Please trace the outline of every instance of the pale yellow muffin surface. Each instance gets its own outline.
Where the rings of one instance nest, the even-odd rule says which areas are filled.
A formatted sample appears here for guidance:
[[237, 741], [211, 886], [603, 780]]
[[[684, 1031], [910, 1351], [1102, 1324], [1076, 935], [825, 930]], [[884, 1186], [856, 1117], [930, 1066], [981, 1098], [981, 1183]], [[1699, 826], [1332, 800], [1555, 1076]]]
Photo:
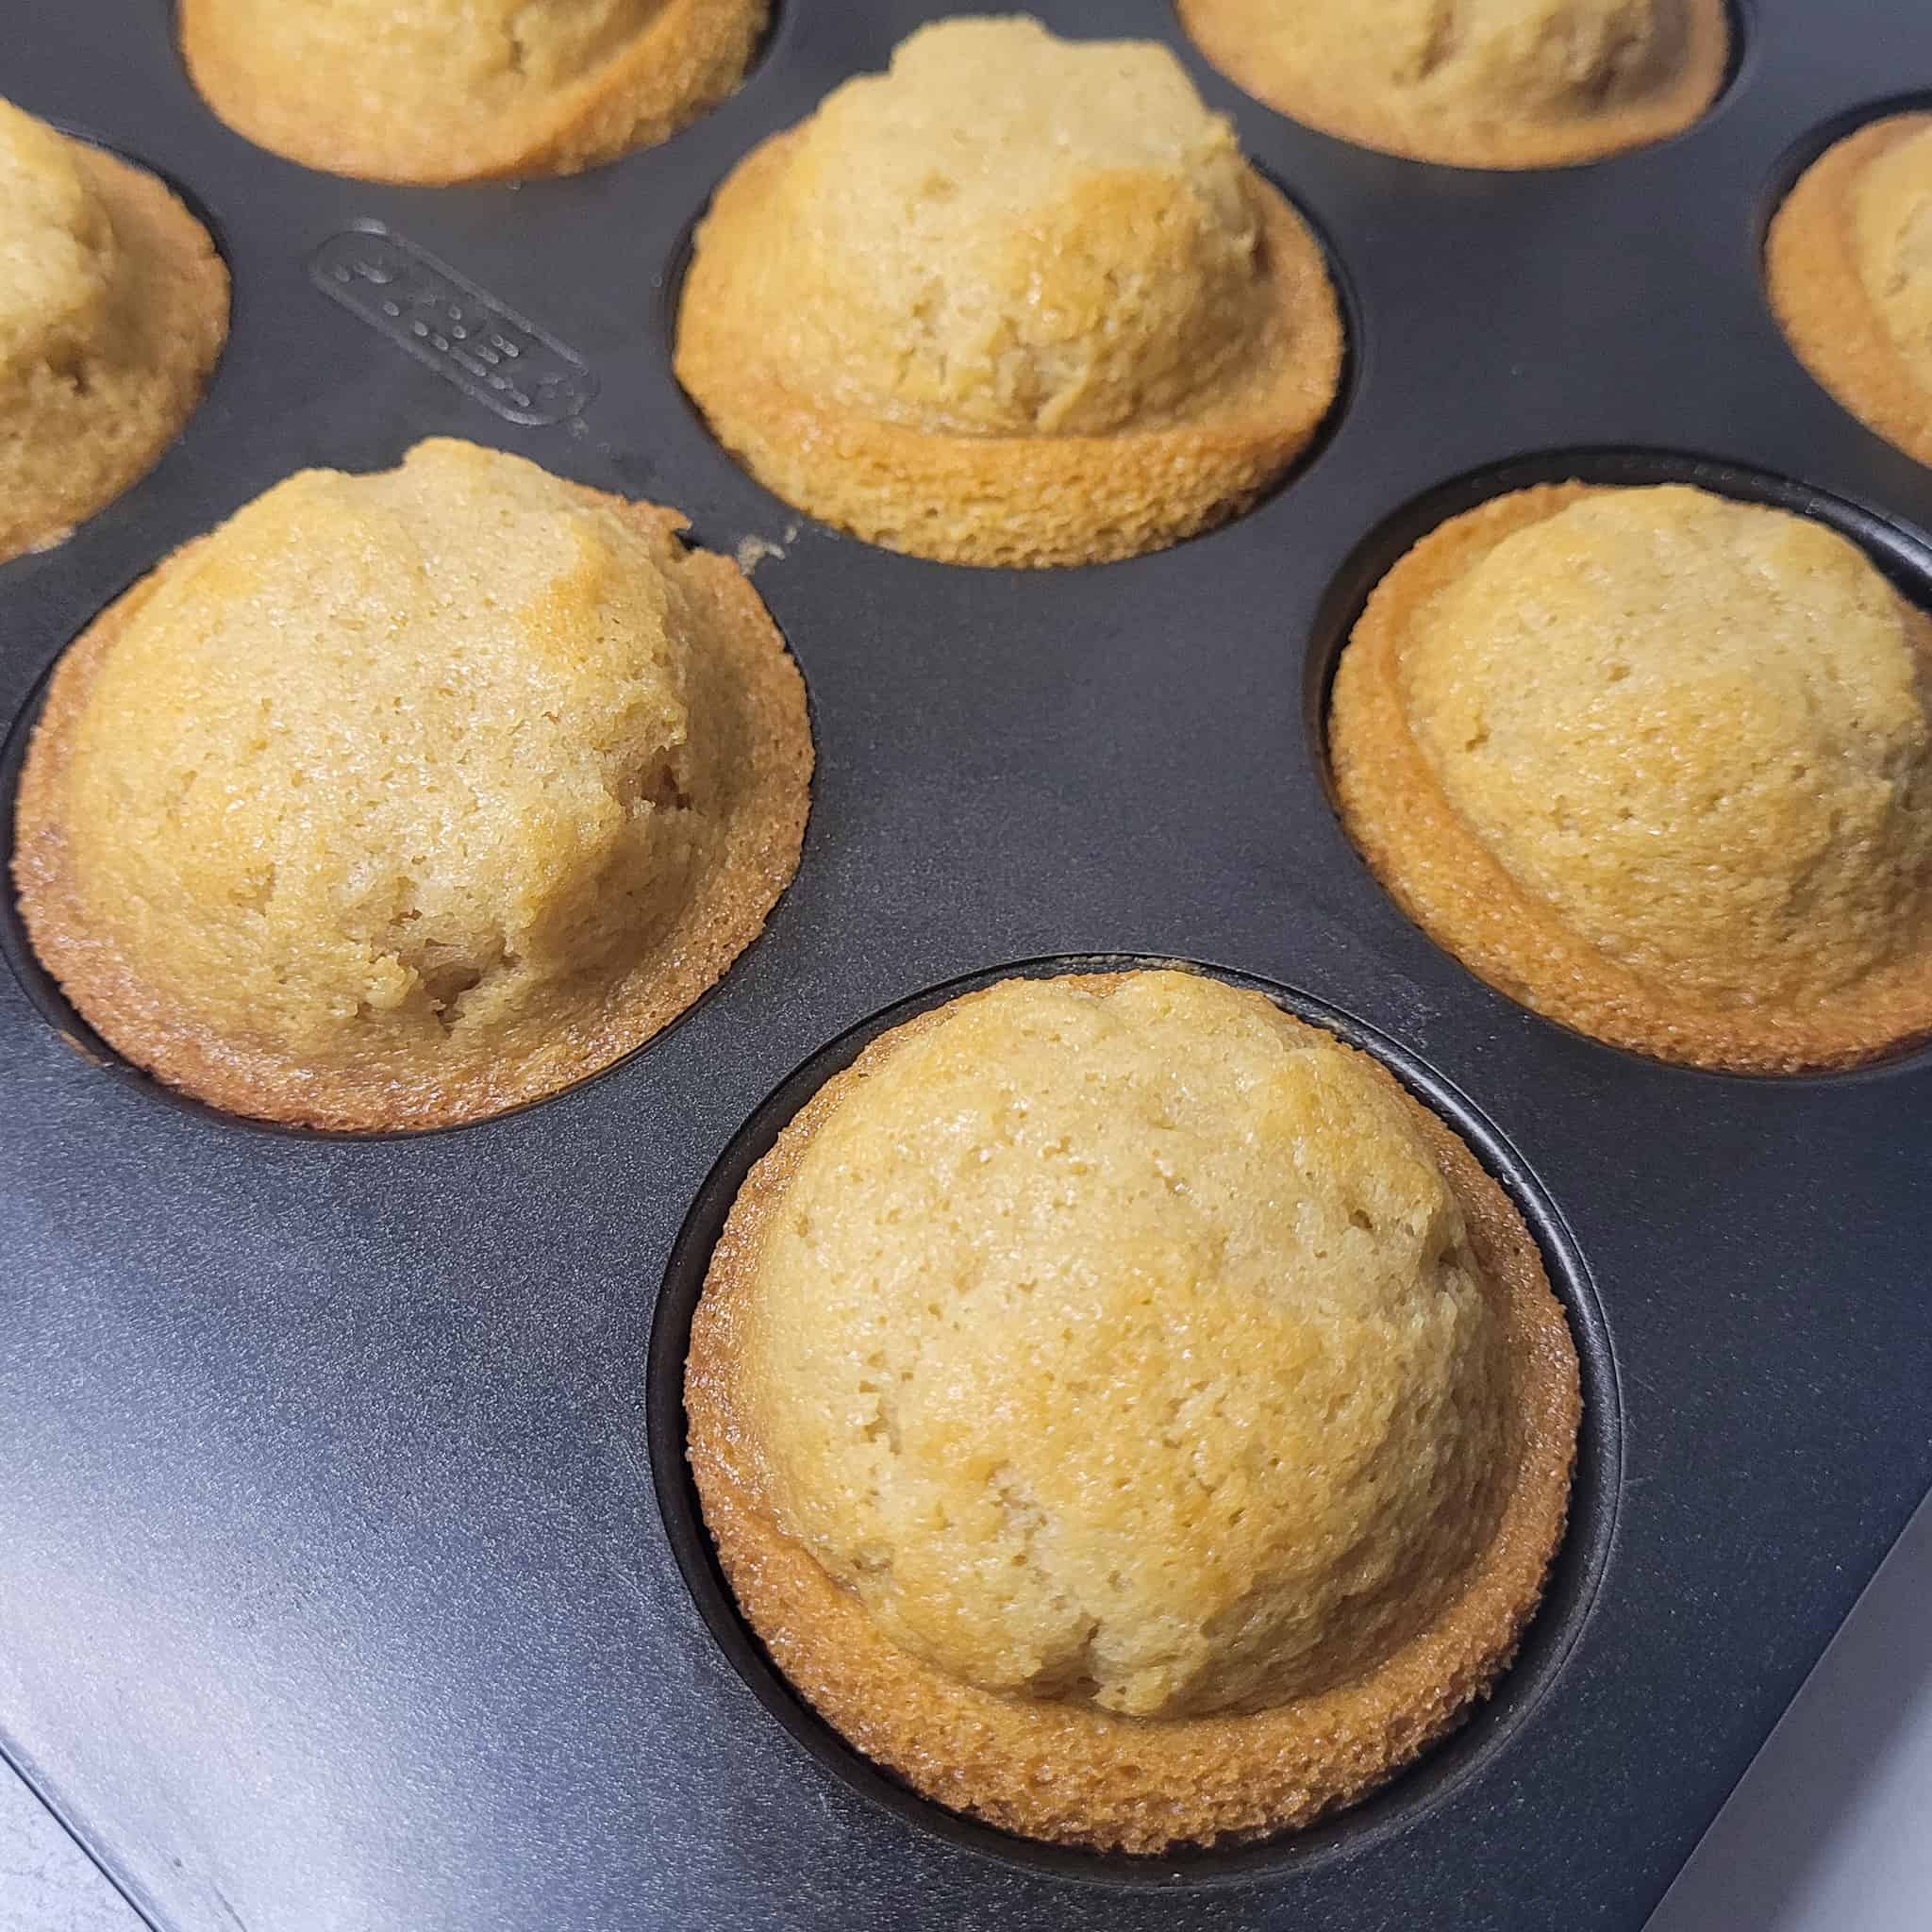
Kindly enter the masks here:
[[0, 102], [0, 365], [11, 370], [28, 360], [71, 362], [105, 331], [119, 252], [107, 208], [85, 178], [73, 142], [19, 109]]
[[1687, 127], [1708, 106], [1722, 82], [1730, 39], [1724, 0], [1176, 0], [1182, 23], [1211, 60], [1261, 100], [1328, 133], [1415, 158], [1473, 167], [1511, 168], [1574, 163], [1657, 141]]
[[1273, 306], [1257, 263], [1259, 223], [1231, 125], [1207, 112], [1173, 57], [1154, 43], [1060, 42], [1032, 21], [964, 20], [921, 29], [896, 50], [890, 73], [854, 79], [833, 92], [801, 129], [764, 213], [770, 250], [758, 261], [767, 310], [785, 330], [775, 349], [794, 375], [827, 396], [919, 428], [965, 432], [1103, 432], [1179, 414], [1250, 350]]
[[722, 438], [781, 496], [874, 541], [950, 561], [1076, 562], [1156, 546], [1238, 508], [1305, 444], [1335, 392], [1341, 349], [1339, 314], [1317, 245], [1298, 218], [1242, 161], [1229, 123], [1207, 111], [1173, 55], [1152, 42], [1060, 41], [1026, 18], [947, 20], [918, 30], [896, 50], [889, 72], [845, 82], [804, 123], [756, 150], [724, 184], [698, 232], [679, 316], [677, 372]]
[[1452, 522], [1409, 554], [1374, 598], [1338, 671], [1330, 738], [1345, 820], [1386, 884], [1452, 950], [1514, 995], [1572, 1024], [1667, 1057], [1768, 1068], [1848, 1056], [1932, 1018], [1932, 738], [1925, 710], [1929, 627], [1856, 546], [1819, 523], [1684, 487], [1522, 491]]
[[222, 118], [257, 143], [325, 171], [371, 178], [430, 182], [576, 172], [658, 142], [729, 93], [742, 76], [767, 18], [769, 0], [180, 0], [178, 23], [184, 58], [204, 96]]
[[148, 471], [191, 413], [225, 337], [227, 275], [204, 229], [158, 179], [0, 102], [0, 560], [57, 541]]
[[766, 1239], [742, 1366], [741, 1400], [759, 1424], [777, 1512], [897, 1641], [982, 1689], [1081, 1698], [1124, 1714], [1159, 1717], [1253, 1707], [1354, 1675], [1431, 1609], [1487, 1529], [1507, 1427], [1499, 1316], [1486, 1300], [1456, 1203], [1402, 1105], [1348, 1052], [1206, 980], [1148, 974], [1101, 1000], [1074, 984], [1018, 982], [910, 1041], [812, 1141]]
[[380, 475], [306, 471], [274, 489], [136, 587], [63, 660], [24, 778], [16, 870], [33, 943], [92, 1024], [130, 1058], [219, 1106], [336, 1127], [392, 1127], [472, 1118], [551, 1091], [636, 1045], [705, 989], [757, 930], [796, 861], [810, 758], [800, 686], [767, 615], [732, 565], [678, 544], [676, 514], [598, 496], [520, 459], [460, 443], [432, 441]]
[[1559, 1531], [1575, 1425], [1575, 1357], [1524, 1229], [1461, 1147], [1372, 1061], [1253, 994], [1198, 974], [1146, 972], [999, 983], [888, 1034], [807, 1108], [744, 1186], [699, 1305], [689, 1378], [694, 1469], [727, 1573], [762, 1637], [831, 1721], [921, 1788], [1024, 1832], [1141, 1848], [1297, 1822], [1373, 1783], [1446, 1725], [1508, 1657]]

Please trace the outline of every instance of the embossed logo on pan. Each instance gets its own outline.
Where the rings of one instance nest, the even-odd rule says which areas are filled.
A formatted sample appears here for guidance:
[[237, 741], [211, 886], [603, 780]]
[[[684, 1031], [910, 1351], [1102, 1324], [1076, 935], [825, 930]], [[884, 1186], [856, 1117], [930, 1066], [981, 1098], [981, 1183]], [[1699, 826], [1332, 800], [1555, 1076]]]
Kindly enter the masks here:
[[577, 353], [435, 258], [376, 222], [341, 231], [324, 242], [309, 260], [309, 276], [324, 292], [471, 396], [508, 421], [530, 427], [559, 423], [580, 412], [596, 394], [596, 377]]

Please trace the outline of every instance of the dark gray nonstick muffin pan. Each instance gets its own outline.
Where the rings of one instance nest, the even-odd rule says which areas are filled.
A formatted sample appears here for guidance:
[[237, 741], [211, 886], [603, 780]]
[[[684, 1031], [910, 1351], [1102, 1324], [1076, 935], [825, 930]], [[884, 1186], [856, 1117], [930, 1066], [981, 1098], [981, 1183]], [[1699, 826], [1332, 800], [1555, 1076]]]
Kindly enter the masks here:
[[[210, 118], [181, 74], [162, 0], [12, 0], [0, 29], [0, 93], [165, 174], [209, 220], [236, 282], [232, 338], [205, 405], [153, 475], [58, 549], [0, 568], [0, 703], [24, 721], [57, 654], [127, 582], [295, 467], [382, 468], [431, 432], [498, 443], [588, 483], [681, 506], [705, 544], [775, 543], [756, 576], [811, 687], [820, 766], [804, 864], [765, 935], [684, 1023], [600, 1078], [516, 1116], [436, 1135], [359, 1141], [263, 1130], [168, 1095], [98, 1047], [8, 930], [0, 996], [0, 1732], [6, 1752], [154, 1924], [185, 1932], [684, 1932], [1638, 1927], [1932, 1479], [1932, 1056], [1832, 1077], [1751, 1080], [1673, 1070], [1578, 1039], [1491, 992], [1407, 923], [1351, 852], [1327, 802], [1319, 725], [1332, 657], [1374, 576], [1441, 514], [1539, 477], [1690, 478], [1832, 520], [1932, 604], [1932, 475], [1859, 428], [1797, 365], [1764, 306], [1757, 249], [1776, 196], [1832, 132], [1932, 75], [1932, 12], [1885, 0], [1756, 0], [1727, 93], [1685, 137], [1595, 166], [1509, 175], [1413, 165], [1328, 141], [1246, 99], [1187, 50], [1162, 0], [1039, 6], [1057, 30], [1164, 38], [1328, 241], [1351, 321], [1350, 377], [1327, 437], [1295, 476], [1241, 522], [1159, 557], [1052, 575], [949, 569], [843, 541], [771, 498], [713, 443], [669, 373], [675, 280], [692, 221], [733, 161], [936, 10], [885, 0], [791, 0], [737, 98], [665, 146], [573, 181], [421, 192], [329, 179], [257, 151]], [[1357, 1810], [1276, 1844], [1152, 1862], [1033, 1847], [934, 1809], [856, 1759], [775, 1679], [722, 1593], [684, 1473], [677, 1379], [691, 1300], [731, 1188], [806, 1092], [894, 1015], [965, 982], [1099, 957], [1182, 958], [1266, 986], [1378, 1054], [1464, 1132], [1525, 1209], [1573, 1315], [1590, 1405], [1571, 1535], [1522, 1661], [1466, 1729]]]

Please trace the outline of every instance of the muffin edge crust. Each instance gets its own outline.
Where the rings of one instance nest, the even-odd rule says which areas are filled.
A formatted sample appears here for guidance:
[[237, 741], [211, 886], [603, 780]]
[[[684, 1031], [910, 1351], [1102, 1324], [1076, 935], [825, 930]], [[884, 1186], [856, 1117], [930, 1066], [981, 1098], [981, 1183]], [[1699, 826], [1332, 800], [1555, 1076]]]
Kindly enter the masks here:
[[1234, 407], [1205, 407], [1193, 422], [1108, 434], [974, 435], [924, 431], [811, 399], [763, 362], [738, 318], [712, 298], [703, 242], [711, 223], [751, 220], [763, 186], [783, 164], [795, 126], [757, 146], [725, 176], [703, 220], [679, 300], [674, 370], [718, 441], [761, 483], [791, 507], [879, 546], [952, 564], [1035, 568], [1114, 561], [1165, 548], [1237, 517], [1284, 476], [1313, 440], [1338, 400], [1346, 348], [1341, 306], [1320, 242], [1288, 199], [1249, 167], [1282, 326], [1278, 368]]

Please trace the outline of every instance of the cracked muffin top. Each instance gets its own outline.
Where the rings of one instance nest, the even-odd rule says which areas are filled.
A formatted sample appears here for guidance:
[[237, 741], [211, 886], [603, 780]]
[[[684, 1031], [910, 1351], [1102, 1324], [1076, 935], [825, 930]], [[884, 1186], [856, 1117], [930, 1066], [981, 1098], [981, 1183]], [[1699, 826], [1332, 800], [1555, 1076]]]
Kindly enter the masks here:
[[1926, 717], [1929, 626], [1854, 544], [1817, 522], [1684, 487], [1591, 489], [1570, 486], [1519, 492], [1449, 523], [1409, 554], [1378, 590], [1338, 671], [1331, 735], [1344, 817], [1382, 878], [1435, 934], [1485, 975], [1554, 1017], [1668, 1056], [1748, 1064], [1791, 1064], [1842, 1027], [1879, 1031], [1932, 1002], [1932, 731]]
[[[1469, 1603], [1528, 1462], [1568, 1470], [1525, 1412], [1523, 1247], [1498, 1259], [1496, 1208], [1441, 1152], [1448, 1135], [1369, 1059], [1255, 994], [1191, 973], [1148, 972], [1001, 983], [890, 1034], [791, 1126], [746, 1186], [754, 1225], [726, 1234], [693, 1331], [694, 1418], [716, 1397], [731, 1420], [697, 1429], [700, 1486], [736, 1582], [745, 1557], [718, 1462], [891, 1649], [1009, 1716], [1032, 1709], [1155, 1757], [1199, 1721], [1226, 1723], [1229, 1761], [1272, 1750], [1279, 1776], [1284, 1738], [1243, 1722], [1361, 1685]], [[1283, 1790], [1251, 1791], [1249, 1802], [1277, 1819], [1318, 1789], [1330, 1800], [1351, 1774], [1317, 1752]], [[1554, 1531], [1545, 1518], [1525, 1574], [1487, 1602], [1492, 1638], [1534, 1599]], [[1560, 1316], [1531, 1262], [1549, 1360], [1574, 1372]], [[1345, 1711], [1330, 1707], [1328, 1745], [1362, 1774]], [[1185, 1819], [1196, 1774], [1169, 1767], [1178, 1783], [1154, 1799]], [[1124, 1831], [1117, 1792], [1075, 1836]], [[1412, 1693], [1433, 1714], [1456, 1672]], [[997, 1813], [998, 1783], [973, 1801]]]
[[733, 565], [679, 545], [675, 514], [596, 495], [519, 459], [455, 441], [427, 441], [379, 475], [305, 472], [277, 486], [142, 581], [62, 660], [24, 779], [16, 867], [33, 943], [92, 1024], [133, 1059], [227, 1108], [340, 1127], [391, 1127], [473, 1118], [553, 1090], [633, 1046], [697, 995], [757, 929], [796, 860], [809, 758], [799, 682], [762, 608]]
[[1259, 99], [1316, 127], [1359, 143], [1421, 159], [1472, 167], [1512, 168], [1570, 164], [1660, 140], [1688, 126], [1710, 103], [1722, 81], [1729, 48], [1724, 0], [1177, 0], [1182, 23], [1211, 60]]
[[324, 171], [371, 178], [430, 182], [575, 172], [657, 142], [726, 95], [741, 77], [767, 17], [768, 0], [181, 0], [178, 16], [183, 54], [195, 83], [222, 119], [262, 146]]
[[1340, 317], [1317, 243], [1292, 210], [1243, 161], [1229, 122], [1208, 111], [1172, 53], [1152, 42], [1063, 42], [1026, 17], [946, 20], [919, 29], [895, 50], [889, 71], [845, 82], [808, 119], [757, 149], [724, 185], [698, 231], [679, 313], [678, 374], [724, 440], [787, 500], [892, 546], [958, 561], [1076, 561], [1150, 547], [1236, 508], [1306, 443], [1336, 391], [1341, 348]]
[[173, 440], [194, 407], [226, 333], [227, 275], [205, 230], [158, 179], [0, 101], [0, 560], [56, 541], [138, 479]]

